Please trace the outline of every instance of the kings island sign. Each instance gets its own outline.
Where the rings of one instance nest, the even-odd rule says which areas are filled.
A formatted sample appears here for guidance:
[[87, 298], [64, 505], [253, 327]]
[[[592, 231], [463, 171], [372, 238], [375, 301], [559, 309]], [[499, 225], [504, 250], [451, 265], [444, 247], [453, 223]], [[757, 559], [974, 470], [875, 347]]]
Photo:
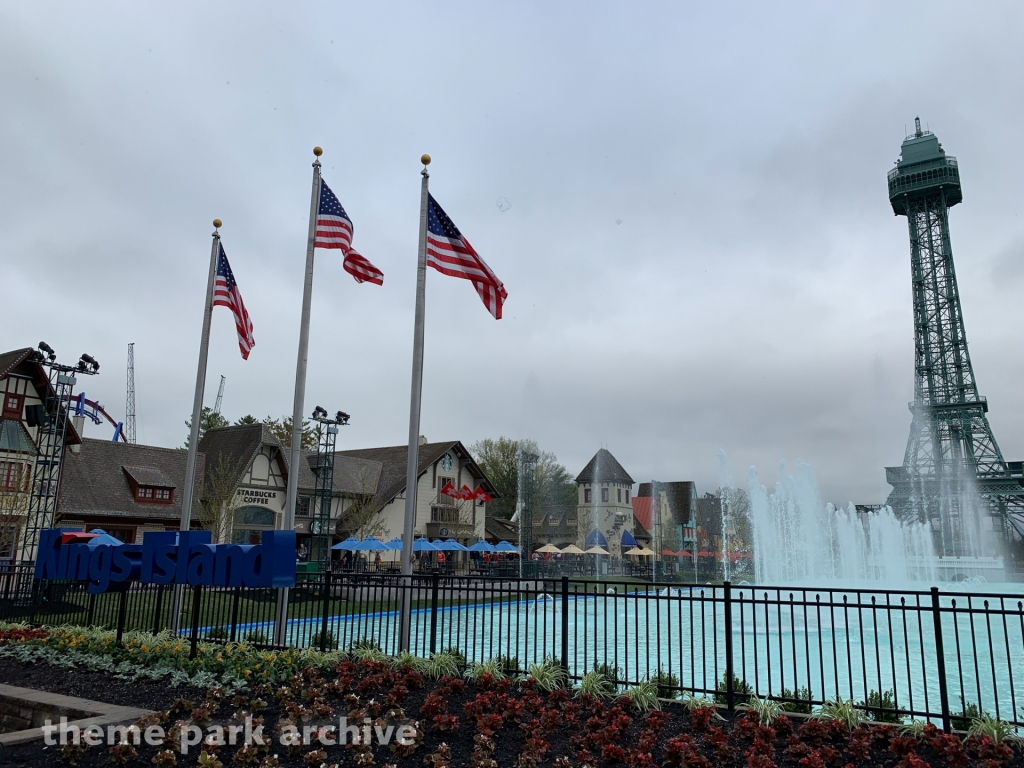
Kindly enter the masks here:
[[198, 586], [291, 587], [295, 584], [296, 564], [295, 532], [277, 530], [263, 532], [261, 545], [212, 544], [210, 531], [145, 532], [142, 544], [119, 544], [96, 543], [91, 535], [57, 528], [41, 531], [35, 570], [36, 579], [88, 581], [88, 593], [105, 593], [111, 585], [131, 581], [156, 584], [186, 584]]

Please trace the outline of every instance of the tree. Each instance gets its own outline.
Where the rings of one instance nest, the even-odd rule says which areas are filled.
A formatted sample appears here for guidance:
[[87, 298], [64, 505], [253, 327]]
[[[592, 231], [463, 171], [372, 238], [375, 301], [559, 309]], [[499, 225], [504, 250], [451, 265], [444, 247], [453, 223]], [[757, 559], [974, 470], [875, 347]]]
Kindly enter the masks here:
[[224, 543], [230, 540], [233, 527], [234, 512], [240, 505], [236, 492], [239, 480], [245, 467], [245, 461], [240, 459], [233, 461], [227, 454], [219, 454], [216, 464], [207, 468], [199, 514], [199, 519], [203, 527], [210, 531], [213, 543]]
[[[229, 426], [229, 421], [219, 413], [215, 412], [209, 406], [204, 406], [201, 412], [201, 416], [199, 432], [199, 441], [200, 443], [208, 430]], [[191, 417], [185, 422], [188, 430], [185, 442], [184, 447], [188, 449], [192, 425]]]
[[573, 478], [553, 453], [541, 451], [534, 440], [514, 440], [501, 436], [497, 440], [486, 439], [476, 443], [469, 449], [501, 497], [488, 503], [488, 513], [496, 517], [509, 519], [515, 511], [518, 497], [519, 457], [521, 450], [538, 455], [534, 479], [535, 483], [534, 494], [535, 509], [553, 506], [577, 504], [577, 493]]
[[13, 555], [14, 546], [19, 540], [26, 522], [29, 503], [29, 492], [30, 474], [29, 465], [19, 465], [19, 470], [13, 479], [12, 487], [0, 487], [0, 557], [5, 557], [9, 554]]
[[254, 416], [250, 414], [246, 414], [248, 415], [243, 416], [236, 420], [235, 425], [247, 425], [258, 424], [259, 420]]
[[[291, 447], [293, 421], [291, 417], [284, 417], [277, 419], [267, 416], [262, 422], [279, 441], [283, 447]], [[302, 431], [301, 449], [306, 450], [315, 450], [318, 444], [318, 429], [310, 426], [309, 420], [303, 420]]]
[[376, 470], [367, 464], [357, 474], [356, 483], [360, 490], [352, 499], [351, 503], [344, 511], [338, 525], [338, 533], [346, 532], [359, 538], [365, 538], [371, 535], [379, 535], [383, 533], [383, 518], [381, 514], [382, 506], [379, 499], [375, 499]]

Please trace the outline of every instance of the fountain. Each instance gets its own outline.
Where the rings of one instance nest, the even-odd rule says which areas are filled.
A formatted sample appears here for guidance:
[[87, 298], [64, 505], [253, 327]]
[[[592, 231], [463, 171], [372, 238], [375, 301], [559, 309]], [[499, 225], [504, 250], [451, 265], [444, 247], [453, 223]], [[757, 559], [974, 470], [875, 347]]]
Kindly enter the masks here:
[[[782, 461], [774, 491], [768, 492], [753, 466], [747, 471], [756, 581], [761, 584], [802, 584], [839, 583], [850, 585], [881, 582], [888, 587], [914, 587], [948, 581], [1004, 581], [1003, 558], [982, 556], [980, 536], [966, 536], [959, 557], [939, 557], [931, 524], [899, 520], [888, 506], [860, 513], [851, 502], [845, 509], [822, 501], [812, 467], [799, 462], [795, 475], [788, 473]], [[981, 506], [980, 499], [966, 498], [962, 489], [956, 507], [976, 513]], [[724, 452], [720, 454], [723, 499], [729, 496], [725, 483], [730, 476]]]

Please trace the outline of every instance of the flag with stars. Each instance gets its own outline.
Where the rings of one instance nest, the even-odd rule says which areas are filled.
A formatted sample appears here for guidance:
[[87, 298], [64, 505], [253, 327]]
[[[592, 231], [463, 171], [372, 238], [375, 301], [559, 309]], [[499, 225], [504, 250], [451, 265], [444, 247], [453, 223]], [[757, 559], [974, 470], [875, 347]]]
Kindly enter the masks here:
[[214, 292], [213, 306], [223, 306], [228, 308], [234, 316], [240, 349], [243, 359], [247, 359], [252, 348], [256, 344], [253, 335], [253, 327], [245, 306], [222, 245], [220, 245], [216, 273]]
[[428, 196], [427, 227], [427, 265], [446, 275], [471, 280], [485, 306], [495, 319], [501, 319], [503, 303], [508, 295], [502, 283], [463, 236], [432, 196]]
[[379, 285], [383, 285], [383, 273], [364, 257], [352, 248], [353, 224], [337, 198], [325, 182], [321, 178], [320, 185], [320, 197], [315, 230], [314, 246], [319, 248], [340, 249], [344, 256], [343, 267], [358, 283], [369, 282]]

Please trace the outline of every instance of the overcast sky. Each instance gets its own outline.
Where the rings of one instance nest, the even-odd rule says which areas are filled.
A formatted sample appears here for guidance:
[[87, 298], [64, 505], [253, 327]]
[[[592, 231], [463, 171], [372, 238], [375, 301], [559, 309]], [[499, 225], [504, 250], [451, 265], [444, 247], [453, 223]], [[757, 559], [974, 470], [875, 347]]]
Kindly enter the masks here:
[[[47, 340], [67, 362], [88, 351], [102, 362], [101, 375], [84, 381], [86, 394], [124, 418], [126, 344], [135, 345], [139, 442], [180, 446], [192, 401], [213, 217], [223, 218], [222, 239], [255, 327], [256, 348], [243, 363], [229, 311], [214, 311], [206, 401], [212, 405], [221, 373], [227, 377], [224, 415], [282, 416], [291, 412], [314, 144], [324, 147], [323, 174], [355, 223], [354, 245], [386, 273], [383, 288], [354, 282], [331, 251], [316, 252], [307, 405], [352, 413], [338, 447], [400, 445], [407, 437], [421, 153], [431, 153], [431, 191], [509, 290], [504, 319], [493, 321], [468, 282], [429, 273], [422, 431], [430, 440], [531, 436], [576, 474], [599, 447], [607, 447], [637, 481], [696, 479], [701, 494], [718, 486], [717, 450], [725, 448], [739, 477], [751, 463], [772, 483], [779, 460], [811, 462], [828, 500], [882, 502], [888, 492], [883, 467], [902, 463], [914, 384], [908, 228], [889, 208], [885, 177], [916, 114], [960, 163], [965, 201], [951, 212], [953, 248], [974, 367], [997, 439], [1007, 459], [1024, 459], [1024, 287], [1023, 4], [1007, 3], [109, 3], [4, 3], [0, 7], [0, 347], [11, 349]], [[109, 438], [110, 429], [88, 426], [87, 436]]]

